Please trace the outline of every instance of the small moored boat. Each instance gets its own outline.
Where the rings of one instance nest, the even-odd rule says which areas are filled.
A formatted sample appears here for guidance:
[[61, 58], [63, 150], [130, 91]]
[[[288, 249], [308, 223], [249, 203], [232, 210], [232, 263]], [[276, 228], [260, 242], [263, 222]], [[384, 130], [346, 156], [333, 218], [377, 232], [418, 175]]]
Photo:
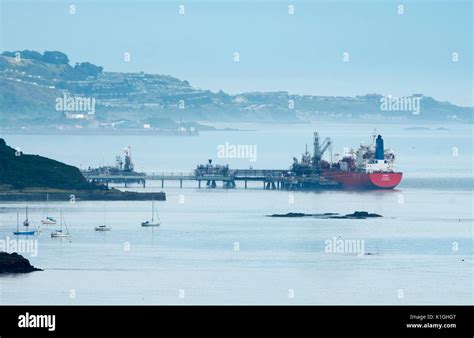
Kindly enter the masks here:
[[49, 194], [47, 194], [47, 198], [45, 206], [44, 215], [45, 216], [41, 221], [42, 224], [45, 225], [53, 225], [57, 224], [57, 220], [52, 217], [48, 216], [48, 208], [49, 198]]
[[111, 227], [108, 227], [107, 224], [105, 208], [105, 202], [104, 205], [104, 224], [95, 227], [95, 231], [110, 231], [111, 229]]
[[[62, 211], [60, 213], [60, 229], [55, 231], [51, 233], [51, 238], [66, 238], [70, 237], [69, 231], [67, 227], [67, 225], [63, 216]], [[63, 230], [63, 222], [66, 230], [66, 231]]]
[[104, 224], [104, 225], [97, 226], [95, 227], [95, 231], [110, 231], [111, 229], [112, 228], [108, 227]]
[[157, 216], [157, 220], [155, 221], [154, 217], [155, 213], [154, 208], [154, 200], [152, 200], [152, 210], [151, 221], [145, 221], [141, 223], [141, 226], [146, 227], [156, 227], [160, 225], [161, 223], [161, 222], [158, 215], [155, 216]]
[[[12, 233], [15, 235], [33, 235], [35, 234], [35, 230], [21, 230], [19, 228], [19, 215], [17, 212], [17, 230]], [[23, 223], [24, 227], [27, 229], [28, 229], [29, 225], [29, 222], [27, 218]]]

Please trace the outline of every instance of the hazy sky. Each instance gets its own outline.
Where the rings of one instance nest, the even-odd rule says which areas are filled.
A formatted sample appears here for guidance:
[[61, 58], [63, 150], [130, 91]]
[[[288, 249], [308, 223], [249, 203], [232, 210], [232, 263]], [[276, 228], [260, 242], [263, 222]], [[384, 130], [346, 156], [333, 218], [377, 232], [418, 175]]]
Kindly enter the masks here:
[[[110, 1], [1, 1], [2, 5], [0, 50], [58, 50], [67, 53], [73, 63], [87, 61], [103, 66], [106, 71], [145, 72], [171, 75], [187, 80], [195, 87], [216, 91], [220, 89], [230, 93], [249, 91], [270, 91], [283, 90], [298, 94], [331, 95], [357, 95], [372, 93], [400, 96], [420, 93], [462, 105], [473, 105], [473, 7], [471, 1], [401, 1], [397, 2], [379, 1], [235, 1], [229, 2], [205, 1], [123, 1], [118, 3]], [[184, 4], [185, 15], [179, 15], [179, 4]], [[130, 62], [124, 61], [124, 52], [130, 52]], [[349, 53], [349, 62], [343, 62], [343, 52]], [[295, 13], [289, 16], [289, 4], [294, 5]], [[76, 14], [70, 14], [70, 4], [75, 4]], [[239, 52], [240, 62], [234, 62], [234, 52]], [[459, 53], [459, 61], [453, 62], [453, 52]], [[404, 6], [402, 15], [398, 14], [400, 2]]]

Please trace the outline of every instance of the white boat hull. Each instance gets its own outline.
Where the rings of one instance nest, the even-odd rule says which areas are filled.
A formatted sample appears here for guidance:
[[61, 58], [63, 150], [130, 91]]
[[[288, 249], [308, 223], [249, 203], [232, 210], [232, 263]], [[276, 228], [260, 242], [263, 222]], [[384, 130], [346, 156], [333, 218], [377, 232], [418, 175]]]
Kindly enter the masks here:
[[141, 226], [146, 227], [156, 227], [160, 226], [160, 223], [155, 223], [143, 222], [142, 221]]
[[51, 232], [51, 237], [54, 238], [68, 238], [70, 235], [66, 233], [54, 232], [52, 234]]

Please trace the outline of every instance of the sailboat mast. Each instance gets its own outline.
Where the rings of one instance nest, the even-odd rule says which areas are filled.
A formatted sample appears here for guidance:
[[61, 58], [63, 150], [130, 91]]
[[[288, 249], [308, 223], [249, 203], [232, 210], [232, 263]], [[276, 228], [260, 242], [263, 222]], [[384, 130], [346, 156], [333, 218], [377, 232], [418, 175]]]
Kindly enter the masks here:
[[152, 200], [152, 223], [154, 220], [154, 200]]
[[49, 199], [49, 195], [47, 192], [47, 198], [45, 208], [45, 215], [47, 218], [48, 214], [48, 209]]
[[66, 230], [66, 234], [69, 235], [69, 230], [67, 226], [67, 224], [64, 218], [64, 223]]
[[17, 232], [19, 232], [19, 214], [17, 211]]

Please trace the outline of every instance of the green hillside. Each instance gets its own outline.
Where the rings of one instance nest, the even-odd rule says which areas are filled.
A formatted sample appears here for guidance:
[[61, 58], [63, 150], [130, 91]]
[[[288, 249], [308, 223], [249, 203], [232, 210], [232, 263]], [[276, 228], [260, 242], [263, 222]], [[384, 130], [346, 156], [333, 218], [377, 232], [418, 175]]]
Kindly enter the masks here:
[[80, 172], [78, 168], [53, 160], [37, 155], [29, 155], [18, 152], [14, 149], [6, 145], [6, 142], [0, 138], [0, 185], [6, 186], [16, 189], [30, 188], [34, 187], [54, 189], [64, 189], [87, 190], [97, 189], [97, 187], [86, 180]]

